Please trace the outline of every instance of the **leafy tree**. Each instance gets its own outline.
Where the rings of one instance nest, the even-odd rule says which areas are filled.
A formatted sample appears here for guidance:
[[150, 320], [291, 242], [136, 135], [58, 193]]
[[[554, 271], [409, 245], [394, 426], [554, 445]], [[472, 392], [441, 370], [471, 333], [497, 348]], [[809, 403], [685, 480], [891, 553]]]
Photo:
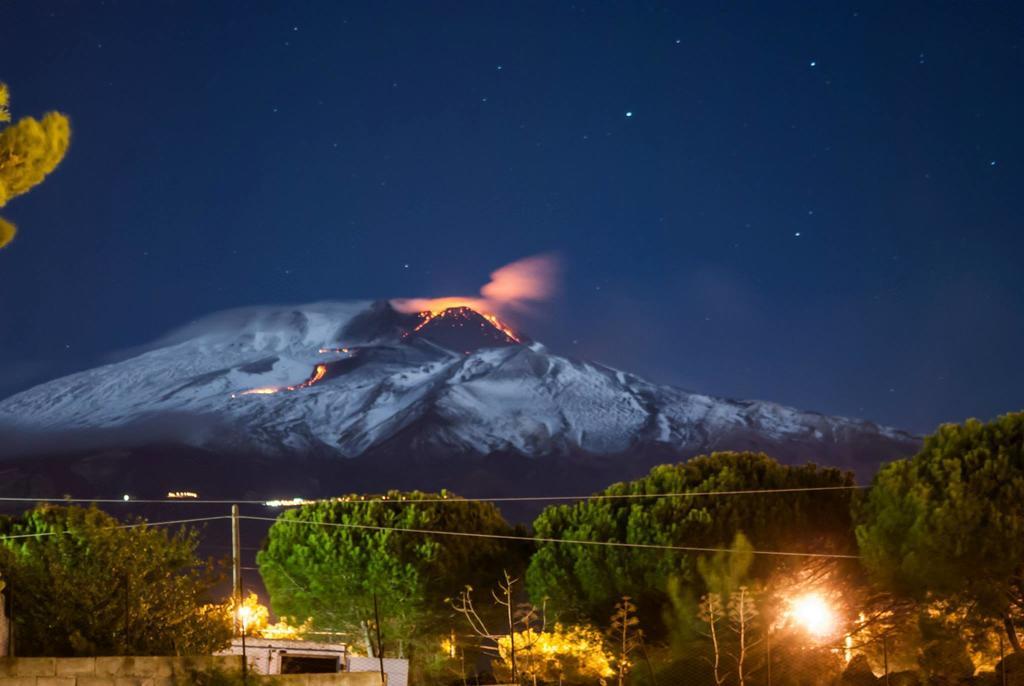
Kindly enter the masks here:
[[856, 532], [865, 566], [884, 590], [922, 602], [942, 602], [966, 609], [964, 631], [1000, 623], [1015, 651], [1022, 652], [1017, 626], [1024, 614], [1024, 413], [1006, 414], [987, 424], [972, 419], [961, 425], [945, 425], [925, 440], [922, 450], [912, 458], [891, 463], [881, 469], [862, 507]]
[[209, 591], [219, 578], [212, 566], [195, 558], [196, 532], [183, 529], [173, 533], [138, 523], [132, 528], [118, 528], [121, 522], [95, 508], [40, 506], [19, 518], [0, 521], [0, 573], [9, 583], [15, 606], [14, 623], [19, 655], [74, 656], [109, 655], [175, 655], [208, 654], [229, 644], [232, 625], [207, 604]]
[[[854, 547], [850, 511], [851, 491], [841, 489], [853, 485], [853, 475], [829, 468], [782, 465], [763, 454], [726, 452], [698, 457], [682, 464], [657, 466], [647, 476], [632, 482], [615, 484], [604, 491], [603, 495], [640, 497], [588, 500], [577, 504], [546, 508], [533, 524], [538, 536], [547, 538], [616, 541], [632, 543], [700, 547], [727, 547], [741, 529], [756, 549], [850, 553]], [[689, 552], [545, 543], [531, 559], [526, 578], [532, 598], [550, 597], [556, 606], [571, 608], [586, 618], [597, 619], [622, 595], [631, 595], [648, 627], [656, 634], [657, 622], [668, 600], [668, 581], [675, 577], [680, 587], [693, 589], [698, 598], [706, 590], [697, 570], [696, 555]], [[802, 560], [798, 558], [757, 555], [750, 572], [755, 580]], [[808, 487], [841, 488], [814, 492], [757, 493], [727, 496], [701, 495], [721, 491], [804, 488]], [[693, 494], [661, 498], [658, 494]]]
[[[26, 193], [41, 182], [63, 159], [70, 141], [70, 125], [67, 116], [51, 111], [40, 120], [26, 117], [0, 131], [0, 208], [16, 196]], [[0, 83], [0, 124], [12, 121], [9, 110], [9, 91], [5, 84]], [[13, 240], [16, 230], [13, 224], [0, 217], [0, 249]]]
[[[439, 619], [448, 610], [444, 599], [456, 595], [465, 585], [492, 579], [510, 560], [512, 545], [499, 540], [422, 533], [431, 530], [507, 535], [513, 532], [493, 504], [461, 500], [445, 492], [439, 494], [389, 491], [384, 498], [350, 496], [303, 506], [283, 513], [270, 529], [267, 542], [257, 559], [260, 571], [270, 593], [272, 606], [278, 615], [313, 618], [314, 627], [363, 635], [368, 654], [375, 654], [369, 631], [375, 615], [374, 596], [378, 602], [384, 640], [396, 645], [401, 655], [416, 637], [436, 646], [437, 628], [448, 624]], [[388, 529], [416, 529], [418, 533], [407, 533]]]

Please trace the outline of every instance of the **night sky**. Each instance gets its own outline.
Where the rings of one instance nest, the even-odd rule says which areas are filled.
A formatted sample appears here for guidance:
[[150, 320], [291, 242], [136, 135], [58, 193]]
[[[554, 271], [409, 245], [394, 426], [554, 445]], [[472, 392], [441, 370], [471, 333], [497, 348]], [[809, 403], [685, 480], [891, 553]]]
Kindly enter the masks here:
[[10, 85], [14, 118], [59, 109], [72, 117], [70, 155], [48, 180], [2, 210], [22, 231], [0, 257], [0, 396], [96, 364], [213, 310], [258, 304], [475, 293], [493, 269], [529, 254], [556, 253], [563, 267], [561, 294], [515, 324], [559, 353], [595, 360], [695, 391], [768, 400], [929, 432], [939, 423], [1024, 408], [1024, 132], [1024, 4], [1008, 2], [724, 3], [388, 2], [62, 2], [0, 1], [0, 79]]

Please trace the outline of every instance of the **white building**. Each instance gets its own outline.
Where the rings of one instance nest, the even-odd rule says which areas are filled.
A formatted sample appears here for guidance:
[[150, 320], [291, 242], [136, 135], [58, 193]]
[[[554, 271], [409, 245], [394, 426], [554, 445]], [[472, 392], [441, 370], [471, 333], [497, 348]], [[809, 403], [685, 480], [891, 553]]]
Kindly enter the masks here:
[[[269, 675], [305, 673], [380, 672], [380, 659], [370, 658], [350, 655], [346, 644], [296, 640], [252, 638], [246, 637], [245, 642], [245, 652], [250, 668], [256, 673]], [[404, 659], [384, 658], [384, 667], [387, 686], [408, 686], [409, 661]], [[242, 655], [242, 638], [234, 638], [230, 648], [217, 654], [224, 655]]]

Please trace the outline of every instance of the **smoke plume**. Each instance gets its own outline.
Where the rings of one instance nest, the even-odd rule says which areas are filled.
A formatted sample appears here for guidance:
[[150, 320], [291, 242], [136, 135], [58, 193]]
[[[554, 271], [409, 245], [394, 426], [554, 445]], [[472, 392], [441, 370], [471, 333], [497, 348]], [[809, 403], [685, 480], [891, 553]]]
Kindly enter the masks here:
[[559, 263], [557, 258], [550, 254], [542, 254], [521, 259], [500, 268], [491, 273], [490, 281], [480, 289], [479, 295], [469, 296], [451, 296], [435, 298], [394, 299], [391, 304], [401, 312], [429, 312], [436, 313], [452, 307], [470, 307], [479, 311], [491, 313], [507, 313], [511, 311], [527, 311], [530, 307], [551, 298], [557, 290]]

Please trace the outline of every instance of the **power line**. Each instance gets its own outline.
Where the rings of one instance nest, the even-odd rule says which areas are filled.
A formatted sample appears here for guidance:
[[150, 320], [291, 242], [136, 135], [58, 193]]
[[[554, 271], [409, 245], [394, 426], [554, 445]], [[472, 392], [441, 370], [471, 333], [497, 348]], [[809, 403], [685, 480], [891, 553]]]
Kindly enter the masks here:
[[[186, 524], [219, 520], [230, 519], [230, 516], [225, 515], [223, 516], [216, 516], [152, 522], [146, 521], [123, 525], [100, 527], [99, 530], [110, 530], [181, 524]], [[43, 532], [19, 534], [8, 535], [0, 534], [0, 540], [9, 540], [47, 536], [71, 534], [78, 533], [78, 531], [69, 530], [59, 531]]]
[[158, 504], [257, 505], [286, 508], [318, 503], [344, 502], [363, 503], [413, 504], [420, 503], [430, 504], [441, 503], [563, 502], [589, 500], [612, 500], [733, 496], [845, 491], [869, 489], [869, 485], [846, 485], [765, 489], [748, 489], [713, 491], [695, 491], [676, 493], [641, 493], [541, 496], [453, 497], [416, 498], [377, 496], [347, 496], [313, 499], [252, 500], [242, 499], [170, 499], [75, 498], [0, 497], [0, 502], [115, 504], [125, 505], [140, 504]]
[[223, 500], [215, 499], [205, 500], [186, 498], [143, 499], [131, 498], [125, 499], [123, 496], [119, 498], [84, 498], [62, 497], [0, 497], [0, 502], [26, 502], [49, 503], [85, 503], [130, 505], [135, 504], [222, 504], [226, 505], [237, 504], [249, 504], [264, 505], [270, 501], [262, 500], [228, 499]]
[[[606, 541], [598, 541], [536, 537], [530, 537], [496, 534], [390, 527], [374, 525], [310, 521], [287, 518], [279, 518], [251, 516], [240, 516], [240, 519], [336, 527], [434, 535], [441, 535], [535, 543], [569, 544], [685, 552], [720, 553], [734, 553], [740, 551], [730, 548], [684, 546]], [[783, 551], [751, 550], [752, 554], [795, 557], [809, 557], [831, 559], [860, 559], [859, 555], [825, 553], [810, 553]]]

